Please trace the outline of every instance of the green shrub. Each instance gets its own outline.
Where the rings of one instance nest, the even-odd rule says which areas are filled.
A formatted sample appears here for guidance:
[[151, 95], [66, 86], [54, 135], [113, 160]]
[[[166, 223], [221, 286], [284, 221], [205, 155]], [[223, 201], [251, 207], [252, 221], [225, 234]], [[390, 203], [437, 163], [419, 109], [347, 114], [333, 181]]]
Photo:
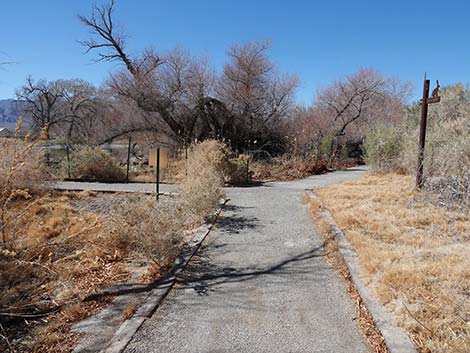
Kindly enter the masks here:
[[67, 175], [70, 170], [70, 178], [93, 179], [99, 179], [120, 180], [125, 179], [126, 175], [124, 170], [118, 164], [114, 158], [110, 154], [98, 147], [85, 147], [85, 148], [75, 151], [70, 155], [70, 164], [65, 160], [62, 165], [63, 174]]
[[365, 160], [368, 165], [372, 167], [373, 170], [380, 171], [391, 171], [400, 169], [400, 156], [402, 149], [402, 143], [401, 134], [398, 129], [393, 127], [380, 126], [373, 129], [368, 133], [363, 146], [365, 153]]
[[335, 139], [333, 135], [332, 134], [328, 134], [322, 138], [320, 142], [319, 151], [320, 154], [319, 159], [322, 159], [330, 161], [332, 159], [333, 155], [334, 145]]

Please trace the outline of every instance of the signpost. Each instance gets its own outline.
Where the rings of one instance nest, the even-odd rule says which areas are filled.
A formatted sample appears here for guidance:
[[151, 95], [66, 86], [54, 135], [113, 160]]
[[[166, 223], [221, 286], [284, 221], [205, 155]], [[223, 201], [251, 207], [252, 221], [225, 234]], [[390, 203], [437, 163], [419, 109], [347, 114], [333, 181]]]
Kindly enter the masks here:
[[160, 177], [160, 171], [169, 168], [169, 152], [168, 148], [157, 147], [156, 149], [151, 149], [149, 152], [149, 168], [156, 168], [156, 198], [158, 202], [160, 193], [159, 191]]
[[425, 147], [426, 131], [427, 124], [428, 104], [436, 103], [440, 102], [439, 89], [439, 83], [440, 82], [436, 81], [437, 85], [433, 91], [431, 97], [429, 97], [430, 80], [427, 79], [425, 74], [423, 89], [423, 97], [421, 101], [422, 106], [421, 111], [420, 131], [419, 140], [419, 144], [418, 163], [416, 179], [416, 187], [421, 189], [424, 184], [424, 171], [423, 167]]

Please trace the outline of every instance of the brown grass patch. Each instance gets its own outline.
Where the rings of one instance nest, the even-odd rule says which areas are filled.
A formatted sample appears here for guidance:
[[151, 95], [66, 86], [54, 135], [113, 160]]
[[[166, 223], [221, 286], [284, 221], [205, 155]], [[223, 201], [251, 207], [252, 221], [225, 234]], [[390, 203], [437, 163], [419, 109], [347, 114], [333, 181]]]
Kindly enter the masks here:
[[[5, 330], [2, 334], [8, 338], [18, 340], [15, 349], [42, 352], [60, 352], [70, 350], [73, 340], [69, 333], [69, 323], [80, 320], [98, 310], [104, 303], [94, 302], [83, 303], [84, 298], [110, 283], [123, 280], [127, 277], [126, 264], [122, 261], [127, 249], [122, 248], [103, 231], [103, 220], [96, 214], [80, 211], [74, 208], [70, 201], [70, 196], [60, 195], [37, 197], [32, 204], [29, 199], [25, 215], [16, 224], [8, 249], [0, 249], [0, 321]], [[24, 209], [25, 200], [20, 199], [10, 204], [8, 212], [15, 214]], [[0, 344], [1, 349], [7, 350], [9, 344], [5, 338]]]
[[411, 177], [394, 174], [370, 175], [357, 180], [334, 185], [317, 191], [326, 206], [332, 213], [336, 221], [345, 232], [358, 255], [363, 278], [379, 299], [394, 315], [398, 324], [405, 328], [421, 352], [468, 352], [470, 344], [470, 220], [467, 215], [436, 206], [425, 202], [422, 197], [413, 191]]

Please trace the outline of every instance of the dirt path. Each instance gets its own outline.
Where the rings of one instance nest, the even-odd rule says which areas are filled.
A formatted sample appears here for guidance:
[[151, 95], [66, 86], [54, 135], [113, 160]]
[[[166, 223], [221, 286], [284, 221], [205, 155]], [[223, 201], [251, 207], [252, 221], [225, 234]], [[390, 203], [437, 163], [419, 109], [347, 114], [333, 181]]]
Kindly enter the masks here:
[[365, 352], [369, 351], [356, 325], [354, 306], [345, 291], [344, 284], [323, 258], [322, 239], [315, 231], [303, 200], [304, 189], [322, 186], [339, 181], [354, 178], [364, 174], [363, 169], [312, 177], [301, 181], [280, 183], [270, 183], [260, 187], [226, 189], [230, 201], [216, 229], [210, 233], [197, 257], [193, 259], [178, 279], [178, 283], [152, 317], [146, 321], [126, 348], [126, 352]]

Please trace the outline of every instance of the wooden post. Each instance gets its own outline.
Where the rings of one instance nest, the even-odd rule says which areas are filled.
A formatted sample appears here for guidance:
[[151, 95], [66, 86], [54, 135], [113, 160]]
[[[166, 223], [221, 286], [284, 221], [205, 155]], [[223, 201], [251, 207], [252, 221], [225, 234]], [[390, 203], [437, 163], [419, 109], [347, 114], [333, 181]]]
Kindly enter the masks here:
[[428, 112], [428, 101], [430, 84], [430, 80], [426, 79], [426, 75], [425, 77], [423, 88], [422, 108], [421, 113], [420, 131], [419, 140], [419, 145], [418, 162], [416, 180], [416, 187], [421, 189], [424, 184], [424, 170], [423, 166], [424, 160], [425, 142], [426, 136], [427, 116]]

